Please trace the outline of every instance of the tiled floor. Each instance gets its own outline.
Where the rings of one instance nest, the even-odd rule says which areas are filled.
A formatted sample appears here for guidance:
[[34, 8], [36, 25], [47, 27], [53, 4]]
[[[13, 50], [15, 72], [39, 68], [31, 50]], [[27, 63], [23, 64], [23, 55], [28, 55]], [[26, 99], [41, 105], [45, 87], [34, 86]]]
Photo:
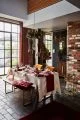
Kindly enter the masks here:
[[[30, 113], [30, 111], [31, 113], [33, 109], [33, 105], [29, 105], [25, 107], [23, 106], [22, 95], [22, 91], [18, 89], [14, 90], [16, 91], [8, 94], [5, 94], [5, 91], [4, 86], [5, 88], [4, 82], [1, 78], [0, 80], [0, 120], [20, 120], [18, 119]], [[73, 108], [74, 109], [78, 110], [79, 112], [80, 110], [80, 101], [79, 103], [80, 99], [80, 94], [79, 94], [75, 96], [70, 96], [65, 94], [64, 88], [65, 84], [64, 85], [62, 81], [61, 85], [62, 91], [63, 91], [61, 96], [57, 95], [56, 95], [55, 99], [60, 102], [64, 101], [63, 102], [63, 103]], [[12, 89], [9, 87], [11, 86], [6, 87], [8, 88], [8, 90]]]
[[[8, 94], [5, 94], [5, 91], [4, 86], [5, 88], [4, 82], [1, 78], [0, 80], [0, 120], [19, 120], [20, 117], [21, 119], [21, 117], [26, 115], [30, 113], [31, 111], [32, 113], [32, 107], [34, 106], [30, 105], [29, 105], [25, 107], [23, 106], [22, 95], [22, 91], [18, 89], [14, 90], [16, 91]], [[7, 88], [10, 88], [6, 90], [10, 91], [11, 87], [11, 86], [7, 86]]]
[[69, 90], [68, 91], [65, 87], [66, 85], [64, 79], [59, 80], [62, 81], [61, 84], [61, 89], [62, 93], [60, 97], [60, 95], [56, 95], [56, 100], [63, 103], [64, 104], [70, 107], [75, 110], [79, 111], [80, 113], [80, 92], [78, 92], [74, 93]]

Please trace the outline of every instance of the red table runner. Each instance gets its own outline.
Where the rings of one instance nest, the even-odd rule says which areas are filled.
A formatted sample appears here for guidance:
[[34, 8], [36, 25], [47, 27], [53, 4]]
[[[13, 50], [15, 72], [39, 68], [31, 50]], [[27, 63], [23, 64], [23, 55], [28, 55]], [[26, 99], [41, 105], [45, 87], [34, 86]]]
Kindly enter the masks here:
[[46, 82], [47, 92], [53, 91], [54, 89], [54, 74], [50, 73], [42, 73], [38, 75], [38, 77], [42, 77], [45, 76], [46, 78]]

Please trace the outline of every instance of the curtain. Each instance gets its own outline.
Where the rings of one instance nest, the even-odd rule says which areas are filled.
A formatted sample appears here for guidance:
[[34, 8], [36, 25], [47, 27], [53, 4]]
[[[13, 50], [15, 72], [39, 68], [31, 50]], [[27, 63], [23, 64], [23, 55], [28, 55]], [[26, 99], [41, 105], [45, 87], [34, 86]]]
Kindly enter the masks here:
[[22, 26], [21, 31], [22, 33], [20, 37], [21, 37], [20, 40], [20, 62], [18, 63], [25, 65], [29, 64], [29, 60], [28, 47], [28, 40], [26, 36], [28, 29], [23, 27]]

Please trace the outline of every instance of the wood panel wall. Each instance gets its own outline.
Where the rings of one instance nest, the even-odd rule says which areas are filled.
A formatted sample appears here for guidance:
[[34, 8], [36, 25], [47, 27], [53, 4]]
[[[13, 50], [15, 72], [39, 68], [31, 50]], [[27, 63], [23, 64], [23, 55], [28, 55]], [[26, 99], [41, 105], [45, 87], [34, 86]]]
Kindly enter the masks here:
[[39, 10], [43, 8], [47, 7], [60, 1], [62, 0], [28, 0], [28, 12], [29, 14]]

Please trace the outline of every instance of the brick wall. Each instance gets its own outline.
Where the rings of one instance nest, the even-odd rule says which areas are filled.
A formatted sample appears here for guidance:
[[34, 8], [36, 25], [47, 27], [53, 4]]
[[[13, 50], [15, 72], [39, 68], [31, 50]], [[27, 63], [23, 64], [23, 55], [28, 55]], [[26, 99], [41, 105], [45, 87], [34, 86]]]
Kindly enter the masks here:
[[67, 30], [68, 36], [68, 41], [67, 45], [68, 49], [67, 53], [68, 55], [67, 70], [67, 73], [72, 73], [70, 74], [75, 73], [77, 75], [77, 79], [79, 79], [80, 81], [80, 21], [76, 21], [78, 22], [72, 22], [68, 23], [68, 32]]
[[56, 3], [62, 0], [28, 0], [28, 12], [29, 14], [39, 10], [46, 7]]

